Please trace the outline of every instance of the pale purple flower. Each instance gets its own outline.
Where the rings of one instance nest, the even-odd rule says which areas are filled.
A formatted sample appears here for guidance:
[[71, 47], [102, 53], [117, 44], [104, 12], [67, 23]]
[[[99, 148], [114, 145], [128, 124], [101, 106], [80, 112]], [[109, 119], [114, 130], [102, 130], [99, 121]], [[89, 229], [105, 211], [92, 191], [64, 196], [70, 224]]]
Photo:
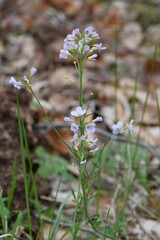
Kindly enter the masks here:
[[66, 42], [74, 40], [74, 38], [75, 36], [71, 34], [68, 34], [65, 39], [64, 42]]
[[83, 32], [90, 34], [88, 35], [92, 37], [92, 39], [99, 39], [100, 38], [98, 34], [98, 33], [95, 32], [92, 26], [90, 26], [84, 29], [86, 30]]
[[92, 153], [98, 151], [100, 149], [98, 147], [89, 151], [92, 152]]
[[86, 159], [80, 162], [81, 165], [86, 164], [87, 160]]
[[86, 45], [83, 50], [83, 54], [87, 51], [91, 50], [89, 49], [91, 48], [87, 45]]
[[79, 35], [80, 35], [80, 31], [78, 27], [76, 30], [75, 28], [72, 32], [72, 36], [74, 36], [78, 34]]
[[77, 49], [78, 47], [78, 45], [73, 41], [71, 42], [69, 42], [68, 45], [68, 50], [72, 50], [70, 51]]
[[72, 119], [68, 117], [64, 117], [64, 121], [67, 122], [72, 122]]
[[15, 81], [17, 80], [13, 77], [11, 77], [9, 81], [9, 83], [15, 87], [15, 88], [20, 89], [23, 84], [22, 85], [21, 81]]
[[77, 124], [73, 123], [71, 125], [71, 131], [75, 132], [74, 133], [78, 131], [79, 128]]
[[63, 48], [65, 49], [63, 50], [68, 50], [69, 47], [69, 43], [68, 42], [64, 42]]
[[76, 132], [73, 136], [73, 138], [69, 141], [71, 142], [75, 142], [73, 141], [79, 140], [78, 135]]
[[100, 116], [96, 117], [96, 118], [91, 121], [93, 122], [99, 122], [103, 121], [102, 117], [98, 117]]
[[99, 50], [99, 51], [107, 49], [105, 48], [107, 47], [103, 47], [102, 43], [97, 43], [99, 44], [94, 44], [93, 48], [91, 49], [94, 50]]
[[98, 138], [94, 139], [95, 138], [88, 138], [87, 140], [86, 138], [87, 146], [88, 148], [92, 148], [96, 146], [96, 142], [98, 141]]
[[87, 58], [90, 60], [96, 60], [96, 59], [98, 55], [96, 54], [94, 54], [90, 56]]
[[77, 133], [76, 132], [73, 136], [73, 138], [69, 141], [72, 143], [74, 143], [73, 148], [76, 150], [78, 150], [80, 144], [80, 140]]
[[96, 124], [94, 123], [90, 123], [86, 125], [86, 129], [87, 133], [94, 133], [96, 131], [95, 126], [96, 128]]
[[80, 144], [80, 140], [78, 136], [78, 133], [76, 133], [72, 136], [74, 137], [69, 141], [72, 143], [74, 143], [73, 148], [74, 146], [75, 151], [76, 149], [77, 151]]
[[93, 27], [91, 26], [89, 26], [85, 28], [85, 32], [89, 32], [87, 33], [93, 32]]
[[118, 133], [122, 134], [124, 133], [123, 125], [124, 126], [123, 122], [119, 121], [118, 123], [113, 125], [112, 128], [113, 135], [114, 134], [120, 134]]
[[38, 70], [34, 67], [32, 67], [30, 71], [30, 75], [33, 76], [37, 71]]
[[[60, 53], [59, 57], [62, 58], [66, 58], [68, 57], [70, 53], [69, 51], [71, 51], [71, 52], [79, 47], [78, 46], [75, 42], [74, 39], [73, 40], [68, 40], [67, 37], [64, 41], [63, 49], [60, 51]], [[71, 38], [69, 35], [68, 37], [69, 39]], [[72, 37], [72, 39], [73, 38], [75, 37]]]
[[24, 77], [24, 81], [29, 82], [29, 80], [25, 75]]
[[68, 52], [68, 50], [63, 49], [60, 51], [59, 58], [67, 58]]
[[87, 136], [83, 135], [80, 137], [81, 142], [82, 141], [86, 140]]
[[[85, 52], [90, 50], [90, 47], [84, 43], [84, 39], [80, 40], [79, 39], [78, 45], [79, 47], [78, 52], [81, 53], [81, 51], [83, 55]], [[83, 48], [83, 52], [82, 50]]]
[[83, 110], [82, 107], [78, 106], [75, 111], [72, 111], [71, 114], [72, 116], [79, 117], [85, 114], [86, 112], [86, 110]]
[[133, 134], [133, 119], [132, 119], [129, 124], [128, 128], [132, 136]]

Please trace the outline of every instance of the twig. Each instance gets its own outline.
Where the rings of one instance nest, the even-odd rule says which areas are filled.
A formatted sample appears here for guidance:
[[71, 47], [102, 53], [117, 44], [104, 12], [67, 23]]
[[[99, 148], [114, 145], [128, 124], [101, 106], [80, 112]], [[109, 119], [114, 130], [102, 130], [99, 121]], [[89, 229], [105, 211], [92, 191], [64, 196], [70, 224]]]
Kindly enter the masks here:
[[134, 210], [131, 206], [129, 202], [128, 203], [128, 208], [130, 209], [132, 216], [136, 221], [138, 224], [140, 228], [143, 233], [144, 234], [149, 237], [150, 240], [155, 240], [155, 238], [154, 238], [148, 233], [146, 231], [142, 226], [139, 220], [139, 216], [137, 216], [136, 212]]
[[[85, 232], [91, 233], [97, 236], [97, 237], [101, 237], [101, 235], [90, 228], [87, 228], [82, 226], [78, 229]], [[35, 213], [34, 212], [35, 217], [40, 218], [43, 220], [48, 223], [52, 223], [53, 225], [53, 220], [47, 217], [42, 215], [40, 216], [39, 214]], [[71, 227], [73, 226], [72, 222], [68, 223], [70, 222], [64, 222], [60, 221], [58, 224], [61, 226], [66, 227]]]

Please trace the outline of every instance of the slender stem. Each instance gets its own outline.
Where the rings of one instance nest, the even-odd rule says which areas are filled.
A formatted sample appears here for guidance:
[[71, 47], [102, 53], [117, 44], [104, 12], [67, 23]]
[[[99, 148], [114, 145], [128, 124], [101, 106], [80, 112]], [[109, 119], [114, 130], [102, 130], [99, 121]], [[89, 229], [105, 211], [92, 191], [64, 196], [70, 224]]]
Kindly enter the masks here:
[[118, 114], [118, 104], [117, 106], [118, 100], [118, 95], [117, 97], [118, 93], [118, 29], [116, 29], [115, 38], [115, 65], [114, 69], [115, 77], [115, 84], [114, 82], [115, 86], [115, 116], [117, 122]]
[[87, 205], [88, 201], [88, 197], [87, 196], [85, 186], [86, 188], [85, 180], [82, 170], [82, 168], [80, 168], [80, 173], [81, 183], [83, 195], [84, 205], [84, 209], [86, 217], [88, 221], [92, 227], [92, 229], [96, 232], [101, 236], [110, 237], [109, 235], [102, 233], [104, 232], [99, 231], [90, 217], [88, 211], [88, 203]]
[[81, 56], [79, 63], [79, 80], [80, 86], [79, 84], [80, 89], [79, 94], [79, 102], [81, 107], [83, 107], [83, 67], [82, 58]]
[[[78, 68], [79, 80], [79, 104], [83, 109], [83, 59], [81, 55], [80, 60], [78, 64]], [[81, 136], [84, 135], [84, 118], [82, 115], [80, 118], [80, 128]]]
[[[38, 212], [39, 215], [41, 215], [41, 207], [39, 202], [37, 189], [35, 176], [34, 175], [32, 168], [31, 158], [29, 148], [27, 136], [26, 131], [24, 124], [24, 121], [22, 121], [22, 126], [24, 138], [24, 142], [26, 150], [26, 152], [29, 164], [30, 173], [31, 181], [33, 188], [35, 199], [36, 208]], [[40, 234], [41, 229], [43, 234], [43, 222], [40, 217], [39, 221], [40, 225], [39, 231], [37, 235], [38, 237]]]
[[72, 240], [77, 239], [75, 238], [78, 232], [78, 229], [75, 230], [74, 228], [75, 222], [76, 224], [77, 212], [79, 203], [80, 195], [80, 190], [81, 182], [79, 177], [78, 190], [76, 202], [76, 208], [74, 214], [73, 224], [73, 228], [71, 229], [73, 229], [72, 233], [73, 235], [72, 236]]
[[67, 144], [67, 143], [63, 138], [60, 133], [59, 133], [55, 127], [55, 126], [44, 109], [41, 103], [38, 98], [34, 92], [31, 87], [29, 88], [31, 92], [36, 99], [38, 103], [44, 114], [44, 115], [48, 121], [54, 131], [59, 137], [61, 140], [65, 145], [73, 154], [76, 158], [80, 160], [78, 155], [76, 151], [71, 147]]
[[[155, 48], [153, 54], [153, 63], [151, 67], [151, 71], [148, 79], [148, 83], [146, 93], [146, 97], [144, 102], [144, 106], [142, 111], [141, 122], [143, 122], [145, 113], [147, 106], [149, 96], [150, 92], [150, 87], [152, 78], [155, 65], [156, 64], [154, 64], [157, 57], [159, 43], [158, 42], [155, 44]], [[133, 164], [135, 163], [135, 159], [136, 159], [138, 149], [139, 145], [138, 147], [138, 141], [139, 143], [142, 128], [141, 126], [139, 129], [138, 135], [137, 133], [137, 142], [133, 157]]]
[[22, 162], [22, 166], [24, 177], [24, 181], [25, 197], [26, 205], [27, 209], [28, 219], [29, 228], [31, 239], [32, 237], [32, 231], [31, 220], [31, 216], [29, 202], [29, 193], [27, 177], [26, 169], [25, 156], [24, 141], [23, 136], [22, 119], [21, 121], [20, 107], [18, 94], [18, 90], [17, 89], [16, 99], [17, 105], [18, 121], [18, 128], [19, 132], [20, 146]]

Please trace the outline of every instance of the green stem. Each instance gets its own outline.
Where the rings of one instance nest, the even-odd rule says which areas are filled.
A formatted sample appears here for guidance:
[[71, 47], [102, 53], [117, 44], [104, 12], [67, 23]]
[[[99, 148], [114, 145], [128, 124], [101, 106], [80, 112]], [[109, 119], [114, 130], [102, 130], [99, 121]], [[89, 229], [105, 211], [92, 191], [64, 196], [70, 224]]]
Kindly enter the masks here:
[[[158, 42], [155, 44], [155, 48], [153, 54], [153, 63], [151, 67], [151, 71], [148, 79], [148, 83], [146, 91], [146, 97], [144, 102], [144, 106], [142, 110], [142, 114], [140, 122], [143, 123], [145, 112], [147, 108], [147, 105], [150, 92], [150, 87], [152, 78], [154, 71], [155, 64], [154, 64], [157, 57], [157, 55], [159, 43]], [[136, 160], [137, 153], [139, 146], [139, 142], [141, 134], [142, 126], [141, 128], [141, 124], [137, 135], [137, 142], [133, 157], [133, 165], [135, 162], [135, 158]]]
[[18, 94], [18, 90], [17, 89], [16, 96], [17, 107], [18, 121], [18, 128], [19, 132], [20, 146], [22, 162], [22, 166], [24, 177], [24, 181], [25, 197], [26, 205], [27, 209], [28, 219], [29, 229], [31, 238], [32, 240], [32, 235], [31, 218], [29, 202], [29, 193], [27, 177], [26, 169], [25, 156], [24, 142], [23, 137], [23, 130], [21, 116], [20, 111], [20, 107]]
[[118, 100], [118, 84], [119, 86], [118, 81], [118, 29], [116, 29], [115, 36], [115, 65], [114, 69], [115, 77], [115, 84], [114, 82], [115, 86], [115, 118], [117, 122], [118, 116], [118, 104], [117, 106]]
[[99, 234], [99, 236], [111, 237], [109, 235], [102, 233], [104, 232], [99, 231], [95, 225], [92, 221], [89, 215], [88, 210], [88, 198], [86, 192], [86, 188], [85, 190], [86, 185], [84, 175], [82, 171], [82, 169], [80, 166], [80, 173], [81, 183], [83, 195], [84, 207], [85, 214], [87, 219], [91, 226], [94, 231], [98, 233], [96, 234]]
[[30, 174], [31, 181], [33, 188], [34, 193], [35, 201], [36, 208], [40, 217], [39, 220], [40, 226], [39, 231], [37, 235], [38, 238], [40, 236], [40, 232], [42, 229], [42, 235], [43, 233], [43, 222], [41, 216], [41, 208], [38, 197], [38, 193], [37, 190], [35, 177], [32, 169], [32, 165], [30, 153], [29, 148], [27, 136], [26, 130], [24, 125], [24, 121], [22, 121], [22, 126], [24, 139], [25, 149], [26, 147], [26, 152], [29, 164]]
[[78, 155], [76, 151], [71, 147], [67, 144], [67, 143], [63, 138], [59, 132], [58, 132], [53, 123], [46, 112], [41, 104], [41, 103], [38, 98], [30, 86], [29, 88], [30, 90], [33, 95], [36, 99], [39, 105], [42, 110], [45, 117], [48, 121], [54, 131], [58, 136], [67, 148], [72, 152], [74, 156], [80, 160]]
[[78, 190], [76, 202], [76, 208], [74, 213], [73, 226], [72, 230], [73, 228], [72, 233], [72, 240], [75, 240], [77, 235], [78, 231], [79, 228], [76, 228], [76, 231], [74, 225], [75, 225], [77, 216], [77, 212], [79, 203], [80, 195], [80, 190], [81, 182], [79, 177], [79, 179]]
[[79, 67], [79, 81], [80, 85], [78, 86], [80, 86], [79, 97], [79, 103], [82, 108], [83, 106], [83, 69], [82, 56], [78, 65]]
[[[81, 55], [80, 60], [78, 64], [78, 68], [79, 80], [79, 104], [83, 109], [83, 59]], [[84, 135], [84, 119], [82, 115], [80, 118], [80, 128], [81, 136]]]

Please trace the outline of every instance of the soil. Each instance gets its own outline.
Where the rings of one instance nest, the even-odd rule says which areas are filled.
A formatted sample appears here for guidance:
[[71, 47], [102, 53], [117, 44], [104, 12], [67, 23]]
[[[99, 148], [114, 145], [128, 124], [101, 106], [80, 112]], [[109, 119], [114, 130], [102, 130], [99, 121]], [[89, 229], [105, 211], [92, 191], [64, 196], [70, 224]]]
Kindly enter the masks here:
[[[3, 191], [3, 195], [5, 196], [11, 183], [11, 179], [13, 174], [13, 164], [16, 159], [17, 168], [16, 181], [16, 185], [13, 204], [13, 208], [19, 209], [23, 209], [25, 205], [24, 190], [24, 184], [22, 166], [21, 158], [20, 153], [19, 134], [18, 129], [17, 110], [16, 105], [16, 96], [15, 89], [9, 86], [1, 87], [0, 94], [0, 103], [1, 101], [0, 110], [0, 169], [0, 181], [1, 187]], [[38, 116], [37, 112], [28, 107], [31, 99], [30, 93], [25, 90], [22, 90], [19, 95], [20, 103], [21, 103], [22, 115], [27, 132], [29, 147], [32, 155], [33, 155], [33, 151], [36, 145], [41, 143], [40, 136], [36, 130], [35, 125], [38, 120]], [[26, 159], [26, 161], [26, 167], [28, 164]]]

